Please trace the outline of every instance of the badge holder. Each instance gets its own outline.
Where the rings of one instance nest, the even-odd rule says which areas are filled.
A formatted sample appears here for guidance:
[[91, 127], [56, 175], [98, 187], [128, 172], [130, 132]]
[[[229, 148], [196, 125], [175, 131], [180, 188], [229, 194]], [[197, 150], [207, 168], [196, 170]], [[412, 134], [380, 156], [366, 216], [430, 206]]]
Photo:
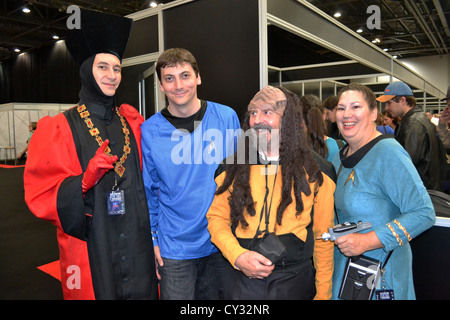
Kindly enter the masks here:
[[381, 289], [376, 291], [375, 290], [376, 300], [395, 300], [394, 297], [394, 291], [391, 289], [386, 289], [386, 282], [384, 276], [385, 271], [384, 267], [381, 271]]
[[125, 207], [124, 190], [120, 190], [117, 185], [117, 180], [115, 177], [115, 183], [112, 189], [112, 191], [108, 192], [107, 193], [107, 204], [108, 214], [109, 216], [124, 215], [125, 213]]

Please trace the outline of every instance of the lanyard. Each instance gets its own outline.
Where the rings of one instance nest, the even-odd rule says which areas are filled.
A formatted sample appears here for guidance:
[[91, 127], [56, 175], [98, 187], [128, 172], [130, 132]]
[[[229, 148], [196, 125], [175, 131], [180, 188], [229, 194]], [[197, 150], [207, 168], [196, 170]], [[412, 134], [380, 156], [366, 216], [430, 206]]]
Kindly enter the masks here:
[[267, 199], [269, 191], [268, 184], [268, 169], [267, 171], [268, 166], [266, 163], [265, 168], [265, 179], [266, 183], [265, 188], [266, 190], [264, 199], [263, 206], [261, 209], [260, 219], [257, 231], [253, 240], [254, 240], [260, 235], [264, 232], [260, 231], [260, 226], [263, 214], [264, 212], [266, 227], [264, 233], [268, 234], [269, 232], [268, 227], [269, 223], [269, 219], [271, 208], [274, 190], [275, 190], [275, 185], [277, 177], [279, 164], [277, 163], [273, 186], [272, 193], [270, 201], [269, 208], [267, 208]]

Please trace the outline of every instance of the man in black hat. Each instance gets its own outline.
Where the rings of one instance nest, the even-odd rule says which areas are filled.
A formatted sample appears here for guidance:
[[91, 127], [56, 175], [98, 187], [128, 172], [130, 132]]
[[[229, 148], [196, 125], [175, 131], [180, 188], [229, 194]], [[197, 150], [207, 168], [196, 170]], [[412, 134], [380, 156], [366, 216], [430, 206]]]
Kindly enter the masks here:
[[39, 121], [38, 127], [30, 143], [28, 159], [24, 175], [25, 199], [31, 211], [38, 217], [50, 221], [57, 226], [57, 235], [60, 252], [61, 280], [65, 299], [157, 299], [157, 285], [148, 211], [141, 170], [140, 128], [143, 118], [134, 107], [124, 104], [117, 108], [114, 95], [121, 81], [121, 61], [132, 26], [132, 20], [93, 11], [81, 10], [81, 29], [69, 31], [66, 44], [73, 57], [80, 65], [81, 88], [78, 105], [54, 117], [45, 117]]

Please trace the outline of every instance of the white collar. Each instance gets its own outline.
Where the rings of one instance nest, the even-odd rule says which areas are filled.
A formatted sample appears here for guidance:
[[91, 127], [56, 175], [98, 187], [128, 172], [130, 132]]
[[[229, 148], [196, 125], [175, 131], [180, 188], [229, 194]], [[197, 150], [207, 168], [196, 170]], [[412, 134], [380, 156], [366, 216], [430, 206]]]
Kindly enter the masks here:
[[279, 160], [279, 156], [267, 156], [264, 152], [260, 151], [258, 151], [259, 155], [260, 155], [261, 159], [271, 162], [277, 162]]

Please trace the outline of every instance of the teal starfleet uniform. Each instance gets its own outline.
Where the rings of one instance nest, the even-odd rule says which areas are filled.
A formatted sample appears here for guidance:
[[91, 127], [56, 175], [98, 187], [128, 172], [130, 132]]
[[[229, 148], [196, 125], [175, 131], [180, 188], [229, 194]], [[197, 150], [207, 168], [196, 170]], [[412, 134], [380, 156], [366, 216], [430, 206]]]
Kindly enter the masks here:
[[[350, 156], [345, 157], [346, 147], [341, 150], [339, 155], [334, 158], [333, 164], [338, 172], [341, 167], [337, 181], [335, 195], [335, 201], [338, 219], [341, 223], [362, 221], [373, 223], [372, 228], [362, 232], [374, 231], [383, 245], [382, 248], [365, 252], [364, 255], [378, 260], [383, 263], [392, 249], [393, 251], [385, 268], [384, 283], [387, 289], [393, 289], [395, 300], [415, 299], [412, 271], [412, 254], [409, 241], [435, 224], [435, 213], [432, 203], [423, 183], [408, 154], [400, 144], [390, 135], [382, 135], [373, 140]], [[347, 259], [336, 246], [334, 255], [335, 261], [335, 267], [333, 277], [333, 299], [337, 299], [341, 285]]]

